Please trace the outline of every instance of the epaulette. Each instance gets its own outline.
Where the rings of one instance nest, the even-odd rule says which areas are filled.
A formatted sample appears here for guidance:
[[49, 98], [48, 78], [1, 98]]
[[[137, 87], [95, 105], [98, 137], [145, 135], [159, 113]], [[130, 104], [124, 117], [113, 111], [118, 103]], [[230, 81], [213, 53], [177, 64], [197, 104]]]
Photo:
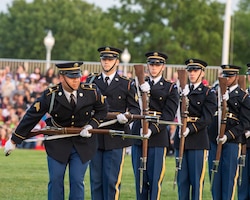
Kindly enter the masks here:
[[87, 90], [96, 90], [95, 85], [94, 83], [81, 83], [81, 88]]
[[124, 76], [120, 76], [120, 78], [130, 81], [130, 79]]
[[94, 76], [98, 76], [102, 73], [90, 73], [88, 76], [88, 78], [90, 78]]
[[46, 95], [48, 96], [53, 93], [59, 90], [59, 85], [55, 85], [48, 87], [47, 91], [48, 89], [48, 93]]
[[248, 95], [248, 93], [241, 88], [239, 89], [242, 90], [244, 95], [243, 94], [242, 103]]
[[207, 89], [206, 93], [206, 97], [208, 95], [211, 89], [207, 86], [204, 87]]
[[[175, 83], [176, 82], [172, 82], [172, 84], [170, 81], [171, 85], [169, 89], [169, 91], [170, 93], [173, 87], [176, 88], [177, 87]], [[168, 82], [168, 81], [167, 80], [167, 82]]]
[[164, 79], [165, 81], [171, 83], [176, 83], [172, 81], [165, 78]]

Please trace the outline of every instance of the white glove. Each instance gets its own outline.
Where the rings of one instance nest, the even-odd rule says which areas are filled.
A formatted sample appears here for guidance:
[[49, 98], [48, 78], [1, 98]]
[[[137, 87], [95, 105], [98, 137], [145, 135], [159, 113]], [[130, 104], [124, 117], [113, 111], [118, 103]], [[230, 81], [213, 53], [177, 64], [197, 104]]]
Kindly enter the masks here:
[[222, 99], [226, 101], [229, 99], [229, 93], [227, 89], [224, 95], [223, 93]]
[[250, 131], [249, 130], [245, 132], [245, 135], [246, 139], [250, 137]]
[[182, 92], [182, 95], [187, 96], [189, 93], [190, 91], [188, 83], [186, 86], [185, 84], [185, 87]]
[[14, 150], [15, 150], [16, 145], [12, 143], [11, 139], [10, 139], [5, 143], [4, 152], [5, 156], [11, 155], [9, 154]]
[[149, 93], [151, 88], [150, 87], [149, 83], [146, 81], [144, 83], [140, 85], [140, 88], [142, 92]]
[[120, 124], [124, 124], [128, 122], [128, 120], [124, 114], [121, 113], [117, 115], [117, 119]]
[[89, 131], [91, 129], [92, 129], [94, 128], [90, 125], [85, 125], [81, 131], [80, 134], [81, 137], [84, 137], [88, 138], [92, 136], [91, 132], [90, 134]]
[[227, 140], [227, 136], [225, 135], [221, 138], [217, 137], [217, 143], [220, 143], [221, 141], [222, 144], [226, 143]]
[[[183, 133], [184, 138], [187, 137], [188, 133], [189, 135], [190, 129], [187, 127], [185, 131]], [[181, 132], [179, 135], [179, 138], [181, 138]]]
[[148, 130], [147, 134], [143, 134], [143, 130], [141, 127], [140, 132], [140, 136], [145, 138], [148, 139], [149, 139], [152, 133], [151, 129], [148, 129]]

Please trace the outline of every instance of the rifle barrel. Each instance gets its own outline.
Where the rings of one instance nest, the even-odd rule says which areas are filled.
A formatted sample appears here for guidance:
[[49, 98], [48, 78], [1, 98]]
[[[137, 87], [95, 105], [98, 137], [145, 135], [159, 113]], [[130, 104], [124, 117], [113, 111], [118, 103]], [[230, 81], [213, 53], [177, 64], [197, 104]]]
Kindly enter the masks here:
[[[148, 145], [148, 138], [147, 140], [146, 138], [142, 140], [142, 155], [141, 160], [140, 175], [140, 193], [142, 193], [143, 185], [143, 170], [146, 170], [147, 157]], [[137, 76], [139, 84], [142, 85], [145, 81], [144, 70], [144, 66], [142, 65], [134, 65], [135, 73], [136, 77]], [[149, 98], [148, 93], [142, 92], [141, 91], [142, 101], [141, 110], [143, 111], [143, 115], [148, 115], [149, 107], [148, 109], [149, 103]], [[149, 123], [146, 119], [142, 119], [142, 129], [143, 135], [146, 135], [148, 132]]]
[[[65, 127], [61, 128], [51, 127], [45, 127], [47, 128], [36, 130], [32, 130], [28, 135], [26, 138], [30, 138], [40, 134], [49, 135], [56, 135], [73, 134], [79, 134], [83, 128], [81, 127]], [[124, 131], [113, 130], [105, 129], [90, 129], [89, 132], [93, 134], [108, 134], [117, 133], [124, 134]]]

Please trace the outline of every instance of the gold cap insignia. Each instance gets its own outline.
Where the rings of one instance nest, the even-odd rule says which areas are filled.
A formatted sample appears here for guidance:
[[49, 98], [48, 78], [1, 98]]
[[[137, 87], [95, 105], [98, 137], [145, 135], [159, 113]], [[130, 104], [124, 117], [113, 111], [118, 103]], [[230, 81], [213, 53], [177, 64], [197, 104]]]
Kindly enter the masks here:
[[80, 64], [76, 63], [75, 62], [74, 67], [78, 67], [79, 65]]
[[105, 50], [106, 51], [110, 51], [110, 47], [106, 47]]

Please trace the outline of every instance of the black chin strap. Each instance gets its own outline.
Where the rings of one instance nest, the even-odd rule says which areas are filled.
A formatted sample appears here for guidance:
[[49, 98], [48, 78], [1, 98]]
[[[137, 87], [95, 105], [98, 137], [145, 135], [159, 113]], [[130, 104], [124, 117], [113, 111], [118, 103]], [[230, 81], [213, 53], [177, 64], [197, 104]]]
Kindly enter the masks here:
[[201, 70], [199, 75], [196, 80], [195, 83], [197, 83], [197, 82], [201, 76], [202, 70]]
[[227, 87], [229, 88], [234, 85], [235, 85], [237, 76], [235, 76], [235, 80]]
[[68, 83], [65, 78], [65, 76], [63, 76], [64, 80], [68, 86], [73, 92], [74, 90]]
[[103, 71], [107, 72], [106, 73], [112, 70], [115, 66], [117, 62], [117, 57], [116, 60], [112, 67], [108, 70], [105, 70], [103, 66], [102, 64], [102, 67]]

